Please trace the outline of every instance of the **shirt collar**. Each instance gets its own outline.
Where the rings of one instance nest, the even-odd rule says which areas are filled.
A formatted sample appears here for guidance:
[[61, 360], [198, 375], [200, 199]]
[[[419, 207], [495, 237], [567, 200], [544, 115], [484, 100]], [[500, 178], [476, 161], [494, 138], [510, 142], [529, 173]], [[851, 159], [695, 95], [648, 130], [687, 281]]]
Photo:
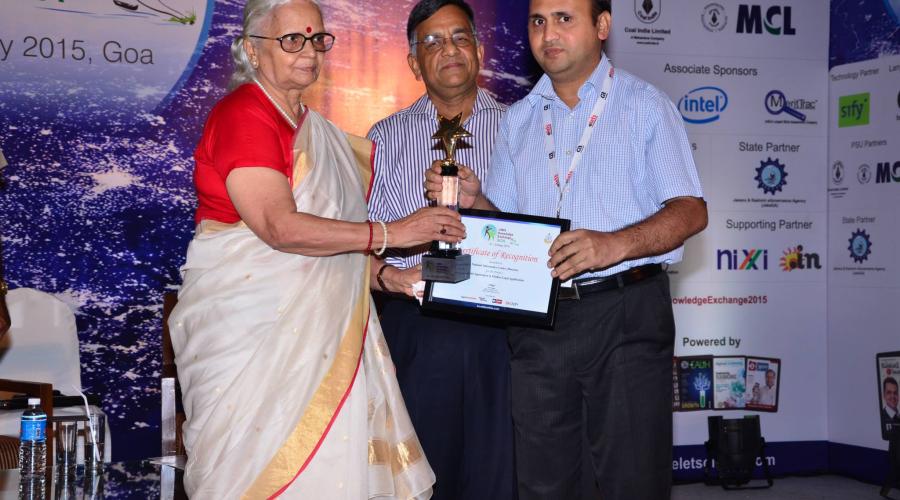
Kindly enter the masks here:
[[[601, 53], [601, 60], [590, 76], [579, 89], [578, 94], [579, 99], [583, 100], [588, 94], [589, 89], [599, 90], [605, 78], [609, 71], [611, 64], [605, 53]], [[533, 106], [545, 99], [552, 100], [559, 100], [549, 76], [544, 73], [532, 90], [526, 97], [529, 103]]]
[[[480, 87], [477, 90], [476, 99], [473, 108], [472, 117], [482, 111], [490, 109], [503, 110], [502, 106], [485, 90]], [[437, 111], [431, 100], [426, 93], [409, 107], [409, 114], [424, 115], [436, 119], [437, 115]]]

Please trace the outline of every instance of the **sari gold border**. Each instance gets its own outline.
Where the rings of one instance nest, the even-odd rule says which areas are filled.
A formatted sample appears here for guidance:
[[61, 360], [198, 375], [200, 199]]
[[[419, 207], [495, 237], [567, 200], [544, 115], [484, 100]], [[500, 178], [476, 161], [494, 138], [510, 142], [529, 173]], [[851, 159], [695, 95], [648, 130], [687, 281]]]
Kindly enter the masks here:
[[297, 425], [287, 438], [283, 445], [243, 495], [244, 499], [272, 498], [282, 493], [306, 467], [325, 438], [351, 389], [362, 360], [362, 354], [369, 311], [369, 267], [367, 261], [363, 280], [364, 284], [361, 294], [334, 358], [332, 365], [312, 397]]
[[391, 446], [386, 440], [380, 439], [372, 439], [369, 441], [368, 456], [368, 461], [370, 465], [390, 465], [392, 473], [395, 477], [400, 474], [423, 459], [424, 453], [415, 435], [414, 435], [401, 442]]

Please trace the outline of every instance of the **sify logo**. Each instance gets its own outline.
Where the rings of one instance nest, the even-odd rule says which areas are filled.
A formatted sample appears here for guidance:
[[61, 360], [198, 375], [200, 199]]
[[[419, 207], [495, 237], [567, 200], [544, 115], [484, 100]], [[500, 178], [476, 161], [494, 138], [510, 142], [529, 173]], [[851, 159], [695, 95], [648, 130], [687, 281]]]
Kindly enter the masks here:
[[778, 159], [767, 158], [767, 161], [761, 161], [759, 167], [755, 169], [756, 175], [754, 178], [758, 183], [757, 187], [765, 193], [774, 195], [777, 191], [781, 191], [786, 182], [787, 173], [785, 170], [785, 165], [781, 164]]
[[738, 10], [737, 24], [736, 33], [762, 34], [764, 26], [766, 32], [772, 35], [795, 35], [796, 31], [791, 25], [791, 6], [771, 6], [767, 9], [763, 18], [761, 6], [741, 4]]
[[821, 269], [820, 258], [819, 254], [815, 253], [804, 253], [804, 248], [801, 244], [795, 247], [791, 247], [784, 251], [779, 263], [782, 271], [789, 272], [797, 270]]
[[723, 30], [727, 24], [727, 17], [725, 9], [721, 4], [716, 3], [712, 3], [705, 6], [701, 15], [701, 21], [706, 30], [713, 32], [718, 32]]
[[651, 24], [657, 21], [661, 13], [661, 0], [634, 0], [634, 12], [637, 19], [646, 24]]
[[678, 107], [684, 120], [689, 123], [696, 124], [701, 124], [710, 123], [718, 120], [728, 105], [728, 97], [725, 91], [717, 87], [705, 86], [691, 90], [680, 99], [678, 103]]
[[876, 169], [875, 182], [878, 183], [900, 182], [900, 161], [894, 162], [878, 162]]
[[872, 243], [869, 235], [863, 229], [859, 229], [852, 233], [849, 242], [850, 257], [857, 263], [861, 263], [867, 260], [871, 252]]
[[865, 125], [869, 125], [870, 101], [870, 93], [863, 93], [844, 96], [839, 97], [838, 110], [839, 110], [838, 125], [839, 128]]
[[717, 252], [717, 270], [744, 270], [748, 271], [755, 270], [768, 270], [768, 250], [764, 249], [744, 249], [740, 252], [736, 249], [731, 250], [727, 249], [719, 249]]

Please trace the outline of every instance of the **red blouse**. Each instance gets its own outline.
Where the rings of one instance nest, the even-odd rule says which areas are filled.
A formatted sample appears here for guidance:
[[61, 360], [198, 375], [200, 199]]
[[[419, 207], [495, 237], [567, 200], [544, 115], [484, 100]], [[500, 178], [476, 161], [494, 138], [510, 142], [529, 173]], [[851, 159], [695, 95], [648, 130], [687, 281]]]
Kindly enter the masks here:
[[227, 192], [225, 182], [230, 172], [235, 168], [248, 167], [264, 167], [276, 170], [284, 174], [290, 183], [293, 167], [292, 141], [295, 131], [256, 84], [251, 83], [240, 86], [217, 103], [209, 114], [203, 133], [194, 155], [195, 160], [194, 181], [198, 198], [198, 208], [195, 215], [195, 222], [210, 219], [226, 223], [238, 222], [240, 218]]

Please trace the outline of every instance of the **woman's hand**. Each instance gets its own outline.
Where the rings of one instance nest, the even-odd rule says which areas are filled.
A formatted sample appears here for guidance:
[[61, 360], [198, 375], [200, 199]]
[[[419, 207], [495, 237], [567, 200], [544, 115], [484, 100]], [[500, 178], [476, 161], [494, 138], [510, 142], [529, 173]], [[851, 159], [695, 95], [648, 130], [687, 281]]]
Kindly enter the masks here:
[[[435, 240], [451, 243], [457, 243], [466, 237], [465, 228], [461, 221], [461, 217], [456, 211], [443, 207], [427, 207], [419, 210], [402, 219], [387, 224], [388, 230], [388, 239], [387, 246], [394, 248], [406, 248], [421, 245]], [[377, 249], [378, 245], [373, 243], [372, 247]]]
[[400, 269], [391, 265], [385, 264], [386, 267], [381, 274], [381, 280], [385, 285], [382, 291], [403, 294], [415, 298], [422, 295], [421, 291], [416, 294], [413, 290], [413, 285], [422, 280], [421, 273], [421, 264], [412, 268], [404, 269]]

